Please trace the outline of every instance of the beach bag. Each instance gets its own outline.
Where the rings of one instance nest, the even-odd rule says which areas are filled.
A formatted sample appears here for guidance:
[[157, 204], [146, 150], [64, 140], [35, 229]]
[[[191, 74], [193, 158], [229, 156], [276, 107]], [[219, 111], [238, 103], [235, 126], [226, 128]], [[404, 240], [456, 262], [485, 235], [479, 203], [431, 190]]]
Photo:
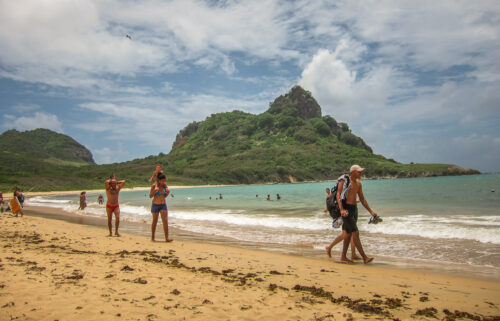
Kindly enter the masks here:
[[338, 178], [336, 185], [331, 189], [331, 193], [330, 195], [326, 200], [327, 209], [328, 209], [330, 215], [334, 220], [338, 220], [341, 216], [339, 205], [338, 205], [336, 196], [338, 189], [339, 184], [341, 180], [345, 180], [344, 187], [344, 188], [348, 188], [350, 184], [350, 177], [346, 174], [345, 174]]

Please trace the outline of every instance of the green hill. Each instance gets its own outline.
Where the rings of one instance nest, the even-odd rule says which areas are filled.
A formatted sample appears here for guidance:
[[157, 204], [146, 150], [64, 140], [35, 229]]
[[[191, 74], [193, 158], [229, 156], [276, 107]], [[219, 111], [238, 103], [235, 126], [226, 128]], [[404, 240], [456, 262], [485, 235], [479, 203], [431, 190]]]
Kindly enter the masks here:
[[21, 132], [15, 130], [8, 130], [0, 135], [0, 180], [2, 188], [7, 184], [10, 190], [14, 184], [21, 182], [16, 178], [28, 178], [37, 179], [35, 175], [45, 174], [57, 176], [62, 172], [74, 170], [76, 168], [95, 164], [91, 152], [85, 147], [66, 135], [57, 133], [47, 129], [37, 129], [29, 131]]
[[339, 123], [331, 116], [323, 116], [319, 105], [309, 92], [296, 85], [290, 92], [275, 99], [266, 112], [256, 115], [238, 111], [214, 114], [199, 122], [192, 122], [179, 132], [169, 154], [164, 154], [113, 164], [95, 165], [89, 151], [70, 137], [42, 129], [21, 133], [14, 130], [7, 131], [0, 136], [0, 190], [10, 190], [15, 184], [26, 190], [70, 190], [103, 188], [103, 182], [112, 173], [116, 173], [119, 179], [127, 179], [127, 187], [148, 185], [148, 179], [157, 163], [162, 164], [172, 185], [211, 184], [237, 184], [308, 181], [313, 180], [332, 180], [355, 163], [367, 168], [366, 177], [406, 177], [477, 174], [477, 171], [446, 164], [403, 164], [373, 153], [371, 148], [359, 137], [353, 134], [347, 123]]
[[204, 121], [191, 123], [178, 133], [170, 154], [164, 158], [164, 163], [168, 165], [169, 176], [195, 179], [205, 183], [237, 183], [288, 182], [332, 179], [348, 169], [354, 162], [367, 168], [366, 175], [370, 177], [405, 177], [447, 175], [452, 175], [478, 172], [444, 164], [418, 164], [406, 165], [373, 153], [371, 148], [359, 137], [353, 134], [346, 123], [339, 123], [331, 116], [323, 116], [319, 105], [309, 92], [296, 85], [287, 94], [276, 98], [267, 111], [258, 115], [235, 111], [228, 113], [213, 114]]

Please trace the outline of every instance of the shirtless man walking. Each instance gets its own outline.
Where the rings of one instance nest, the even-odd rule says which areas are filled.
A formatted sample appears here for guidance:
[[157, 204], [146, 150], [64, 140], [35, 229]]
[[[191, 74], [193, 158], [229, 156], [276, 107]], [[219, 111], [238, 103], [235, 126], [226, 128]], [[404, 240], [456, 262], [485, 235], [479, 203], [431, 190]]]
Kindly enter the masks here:
[[115, 236], [121, 236], [118, 232], [119, 224], [119, 217], [120, 213], [119, 204], [119, 193], [121, 189], [122, 189], [126, 182], [125, 180], [117, 181], [116, 177], [113, 173], [109, 179], [105, 181], [105, 185], [107, 197], [106, 211], [108, 220], [109, 236], [112, 236], [112, 214], [115, 213]]
[[357, 206], [357, 196], [366, 209], [373, 217], [377, 217], [377, 215], [369, 206], [363, 195], [362, 185], [360, 180], [362, 173], [365, 169], [356, 164], [350, 167], [350, 184], [344, 189], [345, 181], [340, 181], [336, 197], [338, 202], [341, 214], [343, 218], [343, 224], [342, 228], [343, 232], [343, 249], [341, 259], [342, 262], [353, 262], [345, 257], [352, 237], [353, 243], [360, 253], [365, 264], [373, 261], [373, 258], [368, 257], [364, 251], [359, 236], [359, 232], [357, 226], [358, 211]]

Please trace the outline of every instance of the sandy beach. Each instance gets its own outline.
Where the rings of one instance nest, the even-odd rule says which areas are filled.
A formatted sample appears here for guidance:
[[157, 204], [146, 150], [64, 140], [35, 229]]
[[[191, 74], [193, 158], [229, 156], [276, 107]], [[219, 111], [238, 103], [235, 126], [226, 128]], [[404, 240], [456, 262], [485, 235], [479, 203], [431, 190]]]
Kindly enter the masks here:
[[369, 265], [358, 264], [350, 265], [338, 264], [326, 258], [314, 259], [175, 239], [174, 243], [152, 242], [147, 237], [123, 233], [121, 237], [106, 237], [107, 232], [104, 221], [101, 227], [73, 224], [62, 221], [31, 216], [29, 209], [23, 218], [4, 213], [0, 218], [1, 259], [0, 264], [0, 320], [163, 320], [360, 320], [373, 319], [402, 320], [464, 319], [481, 320], [500, 320], [500, 282], [397, 269], [375, 264]]

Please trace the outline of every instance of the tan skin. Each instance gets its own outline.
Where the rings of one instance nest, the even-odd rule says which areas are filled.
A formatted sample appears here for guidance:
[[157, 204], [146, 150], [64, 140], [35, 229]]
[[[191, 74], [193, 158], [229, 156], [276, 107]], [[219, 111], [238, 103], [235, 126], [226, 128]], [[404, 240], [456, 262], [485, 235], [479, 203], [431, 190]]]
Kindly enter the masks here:
[[[166, 179], [161, 179], [156, 182], [151, 188], [149, 197], [153, 199], [152, 203], [154, 204], [161, 205], [166, 203], [166, 199], [170, 193], [170, 192], [166, 184]], [[155, 233], [159, 215], [161, 215], [162, 223], [166, 242], [172, 242], [174, 239], [169, 238], [168, 229], [168, 210], [160, 210], [160, 212], [152, 213], [153, 217], [152, 228], [152, 241], [155, 241]], [[157, 192], [160, 192], [162, 194], [164, 189], [166, 189], [166, 195], [156, 195]]]
[[[115, 177], [111, 176], [113, 177], [105, 181], [105, 185], [107, 197], [107, 205], [114, 206], [119, 205], [119, 193], [121, 189], [122, 189], [126, 182], [125, 180], [117, 181]], [[120, 211], [119, 206], [112, 210], [110, 208], [106, 207], [108, 222], [109, 235], [107, 236], [112, 236], [112, 218], [113, 212], [115, 215], [115, 236], [121, 236], [118, 232], [120, 215]]]
[[[362, 171], [352, 171], [350, 176], [351, 180], [351, 187], [347, 196], [346, 203], [352, 205], [356, 205], [358, 195], [360, 201], [366, 209], [372, 216], [376, 216], [376, 214], [369, 206], [363, 195], [362, 186], [360, 179], [362, 175]], [[349, 244], [352, 238], [355, 248], [357, 248], [362, 257], [364, 263], [368, 263], [374, 260], [365, 254], [359, 236], [359, 231], [351, 233], [347, 233], [344, 229], [343, 234], [343, 241], [344, 239], [342, 255], [340, 260], [343, 262], [353, 263], [351, 260], [347, 259], [346, 255]], [[348, 212], [343, 207], [340, 197], [343, 187], [344, 182], [340, 181], [337, 193], [337, 200], [339, 204], [340, 209], [342, 217], [348, 217]]]
[[[331, 252], [333, 247], [339, 243], [344, 239], [344, 236], [342, 232], [341, 234], [334, 239], [331, 244], [325, 247], [325, 249], [329, 258], [331, 258]], [[354, 242], [352, 238], [351, 239], [351, 260], [360, 259], [356, 254], [356, 252]], [[331, 194], [330, 188], [326, 188], [326, 197], [328, 198]], [[326, 206], [323, 212], [327, 213], [328, 212], [328, 208]]]

